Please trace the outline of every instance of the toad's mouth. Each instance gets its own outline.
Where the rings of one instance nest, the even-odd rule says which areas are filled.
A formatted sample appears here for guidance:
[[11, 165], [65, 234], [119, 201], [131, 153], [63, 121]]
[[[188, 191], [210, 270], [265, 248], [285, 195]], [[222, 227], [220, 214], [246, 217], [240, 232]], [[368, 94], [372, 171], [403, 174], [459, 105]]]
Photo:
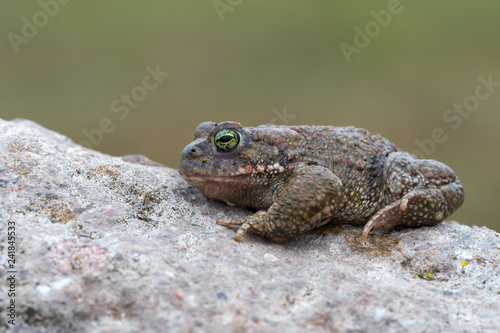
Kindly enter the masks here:
[[237, 175], [214, 176], [212, 175], [182, 175], [183, 178], [190, 183], [195, 186], [210, 183], [227, 183], [240, 182], [248, 178], [250, 176], [246, 174], [239, 174]]

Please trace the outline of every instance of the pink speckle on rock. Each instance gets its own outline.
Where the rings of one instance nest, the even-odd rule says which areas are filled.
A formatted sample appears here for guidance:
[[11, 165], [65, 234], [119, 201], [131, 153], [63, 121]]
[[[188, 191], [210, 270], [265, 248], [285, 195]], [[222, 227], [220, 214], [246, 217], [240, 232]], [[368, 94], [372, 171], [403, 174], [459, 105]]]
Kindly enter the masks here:
[[180, 301], [182, 301], [184, 299], [185, 295], [184, 291], [181, 289], [180, 289], [176, 292], [175, 297]]
[[114, 208], [111, 208], [106, 210], [106, 214], [109, 216], [119, 215], [120, 213], [120, 211]]
[[52, 259], [58, 270], [62, 272], [66, 272], [77, 271], [82, 272], [98, 270], [108, 265], [111, 261], [111, 256], [105, 248], [95, 244], [93, 244], [89, 241], [74, 239], [70, 239], [55, 243], [49, 246], [48, 255], [50, 259]]

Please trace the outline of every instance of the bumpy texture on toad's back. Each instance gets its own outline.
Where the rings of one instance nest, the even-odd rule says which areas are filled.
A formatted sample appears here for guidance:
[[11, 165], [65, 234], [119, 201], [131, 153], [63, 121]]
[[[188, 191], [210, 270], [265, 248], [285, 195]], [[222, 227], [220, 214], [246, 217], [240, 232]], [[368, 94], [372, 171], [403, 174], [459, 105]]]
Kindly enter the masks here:
[[235, 238], [238, 242], [248, 230], [254, 230], [277, 241], [282, 241], [331, 221], [339, 223], [366, 224], [362, 233], [365, 238], [373, 228], [382, 227], [386, 229], [397, 225], [416, 226], [437, 224], [454, 212], [464, 201], [462, 185], [451, 169], [442, 163], [432, 160], [420, 160], [400, 150], [385, 138], [354, 127], [314, 126], [287, 126], [265, 125], [252, 128], [233, 122], [214, 123], [204, 122], [198, 126], [195, 132], [195, 140], [183, 150], [179, 173], [206, 196], [232, 204], [261, 210], [252, 216], [217, 220], [218, 224], [240, 226]]

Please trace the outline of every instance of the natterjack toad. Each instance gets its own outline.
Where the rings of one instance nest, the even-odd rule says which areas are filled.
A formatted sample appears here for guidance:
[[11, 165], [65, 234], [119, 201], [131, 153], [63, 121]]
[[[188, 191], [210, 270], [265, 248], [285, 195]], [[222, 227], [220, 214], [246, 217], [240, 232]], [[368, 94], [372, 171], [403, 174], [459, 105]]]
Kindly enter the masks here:
[[338, 223], [365, 224], [362, 234], [365, 239], [373, 228], [382, 227], [386, 229], [399, 225], [412, 227], [437, 224], [454, 212], [464, 201], [463, 187], [451, 169], [442, 163], [432, 160], [422, 160], [402, 151], [386, 139], [362, 129], [351, 127], [317, 126], [287, 126], [265, 125], [257, 127], [244, 127], [235, 122], [214, 123], [205, 121], [196, 128], [194, 141], [183, 150], [179, 172], [188, 182], [198, 188], [205, 196], [231, 204], [259, 209], [257, 213], [248, 217], [225, 218], [218, 220], [216, 224], [240, 226], [234, 239], [239, 242], [247, 231], [255, 231], [278, 242], [283, 241], [329, 222]]

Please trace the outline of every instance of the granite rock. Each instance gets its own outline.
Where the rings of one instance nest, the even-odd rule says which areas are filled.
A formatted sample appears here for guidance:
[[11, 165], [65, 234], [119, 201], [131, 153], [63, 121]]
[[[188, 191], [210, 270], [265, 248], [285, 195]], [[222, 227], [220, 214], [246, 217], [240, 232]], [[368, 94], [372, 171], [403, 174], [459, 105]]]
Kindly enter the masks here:
[[[0, 279], [0, 330], [19, 332], [319, 332], [399, 332], [403, 331], [422, 332], [452, 331], [459, 332], [500, 332], [500, 234], [483, 227], [470, 227], [454, 222], [445, 222], [433, 227], [405, 228], [384, 232], [377, 230], [366, 240], [360, 237], [361, 226], [328, 225], [279, 245], [250, 233], [239, 243], [233, 241], [234, 230], [215, 225], [216, 218], [249, 214], [247, 210], [206, 199], [194, 188], [188, 185], [174, 170], [139, 156], [113, 157], [78, 146], [66, 137], [26, 120], [5, 121], [0, 119]], [[15, 264], [9, 268], [8, 253], [8, 226], [15, 226]], [[10, 299], [15, 299], [15, 326], [8, 323]], [[15, 298], [8, 296], [11, 286], [6, 279], [15, 274]]]

